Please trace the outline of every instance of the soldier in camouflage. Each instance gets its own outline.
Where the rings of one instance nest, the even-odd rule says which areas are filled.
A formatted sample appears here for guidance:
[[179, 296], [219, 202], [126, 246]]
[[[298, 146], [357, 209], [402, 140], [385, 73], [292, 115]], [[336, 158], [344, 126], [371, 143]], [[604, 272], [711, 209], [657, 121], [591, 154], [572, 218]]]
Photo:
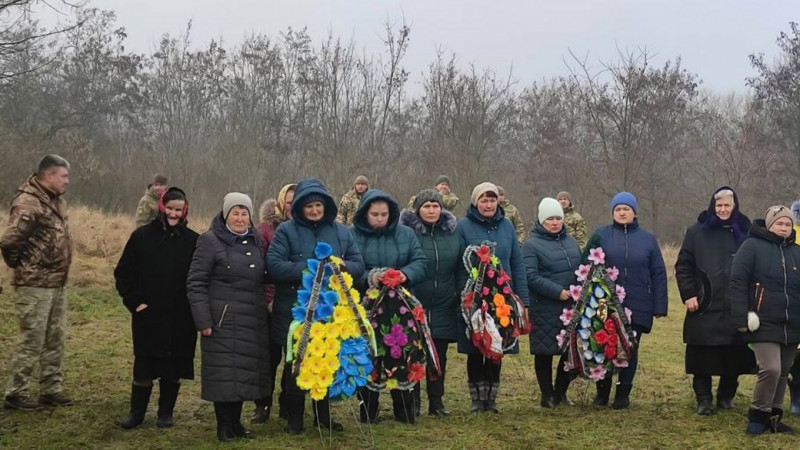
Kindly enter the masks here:
[[165, 175], [156, 174], [151, 185], [147, 189], [145, 193], [139, 201], [137, 208], [136, 219], [136, 226], [137, 228], [148, 224], [154, 220], [158, 213], [158, 204], [161, 197], [167, 188], [168, 179]]
[[500, 205], [503, 209], [506, 217], [514, 226], [518, 244], [523, 245], [525, 238], [525, 229], [524, 222], [521, 218], [521, 216], [517, 208], [509, 202], [502, 187], [497, 185], [499, 196], [498, 200]]
[[566, 191], [558, 192], [557, 199], [564, 211], [564, 223], [567, 230], [567, 233], [575, 239], [582, 250], [584, 249], [587, 243], [587, 234], [586, 223], [582, 216], [577, 212], [576, 212], [572, 203], [570, 193]]
[[[449, 177], [445, 175], [441, 175], [436, 178], [434, 184], [435, 188], [442, 197], [444, 210], [445, 209], [452, 212], [458, 204], [459, 200], [457, 196], [450, 189], [451, 182]], [[406, 209], [414, 210], [414, 203], [417, 196], [412, 196], [409, 201]]]
[[338, 210], [336, 221], [343, 224], [348, 227], [353, 225], [353, 219], [363, 196], [368, 191], [369, 187], [367, 176], [359, 175], [355, 180], [352, 187], [341, 199]]
[[[0, 248], [4, 261], [14, 271], [15, 307], [20, 328], [19, 344], [10, 363], [10, 377], [5, 394], [5, 408], [34, 411], [42, 406], [65, 406], [73, 403], [62, 392], [62, 363], [66, 331], [66, 297], [65, 288], [71, 261], [72, 249], [65, 204], [62, 198], [69, 183], [69, 163], [58, 155], [47, 155], [40, 162], [36, 172], [18, 190], [11, 207], [8, 227], [0, 238]], [[31, 378], [36, 365], [40, 365], [40, 390], [38, 403], [30, 399], [29, 387]]]

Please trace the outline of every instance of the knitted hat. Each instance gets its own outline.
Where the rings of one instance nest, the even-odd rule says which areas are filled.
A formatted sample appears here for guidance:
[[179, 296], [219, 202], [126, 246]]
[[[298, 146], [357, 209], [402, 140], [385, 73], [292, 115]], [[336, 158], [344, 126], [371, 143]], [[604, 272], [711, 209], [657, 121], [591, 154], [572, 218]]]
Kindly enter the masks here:
[[228, 215], [233, 208], [237, 206], [243, 207], [247, 210], [252, 218], [253, 203], [249, 196], [243, 193], [237, 192], [233, 192], [225, 195], [223, 202], [223, 209], [222, 207], [223, 218], [227, 220]]
[[439, 175], [436, 179], [433, 186], [437, 186], [441, 183], [445, 182], [449, 185], [451, 185], [451, 183], [450, 178], [446, 175]]
[[415, 197], [413, 205], [415, 213], [418, 213], [420, 209], [425, 203], [432, 202], [438, 203], [443, 208], [443, 201], [441, 195], [436, 191], [432, 189], [424, 189], [418, 193]]
[[571, 194], [567, 191], [562, 191], [558, 193], [556, 199], [558, 200], [562, 198], [566, 198], [570, 200], [570, 204], [571, 202]]
[[505, 191], [503, 187], [499, 185], [496, 185], [496, 186], [498, 193], [499, 196], [506, 196]]
[[157, 184], [166, 185], [168, 182], [168, 178], [164, 175], [160, 174], [156, 174], [153, 178], [153, 184]]
[[564, 216], [563, 209], [559, 202], [555, 199], [548, 197], [542, 199], [538, 207], [538, 217], [539, 223], [543, 224], [548, 218], [553, 217], [558, 217], [563, 219]]
[[354, 185], [360, 183], [369, 184], [368, 181], [367, 177], [363, 175], [358, 175], [360, 176], [357, 176], [354, 182]]
[[324, 205], [326, 200], [324, 196], [320, 194], [311, 194], [307, 196], [305, 196], [302, 200], [302, 204], [298, 206], [303, 207], [309, 204], [309, 203], [316, 202], [322, 203]]
[[773, 206], [767, 209], [765, 219], [766, 228], [769, 230], [774, 223], [780, 218], [789, 218], [794, 224], [794, 218], [789, 208], [785, 206], [777, 205], [778, 206]]
[[492, 183], [488, 182], [484, 182], [479, 184], [473, 189], [471, 197], [471, 203], [476, 206], [479, 199], [485, 194], [491, 192], [497, 197], [500, 197], [496, 186]]
[[626, 205], [632, 208], [635, 214], [638, 210], [638, 203], [634, 195], [628, 192], [620, 192], [613, 197], [610, 204], [612, 211], [619, 205]]

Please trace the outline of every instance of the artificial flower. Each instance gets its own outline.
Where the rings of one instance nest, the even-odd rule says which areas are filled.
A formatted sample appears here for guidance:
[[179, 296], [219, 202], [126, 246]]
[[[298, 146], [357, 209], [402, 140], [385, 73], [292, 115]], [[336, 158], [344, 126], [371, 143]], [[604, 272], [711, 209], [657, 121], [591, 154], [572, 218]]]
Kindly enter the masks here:
[[574, 272], [577, 277], [577, 281], [579, 282], [583, 282], [587, 280], [591, 266], [589, 265], [580, 265], [578, 269]]
[[601, 365], [597, 365], [599, 366], [591, 367], [589, 377], [594, 381], [599, 381], [604, 379], [607, 372], [606, 368]]
[[425, 316], [425, 312], [424, 308], [420, 305], [417, 305], [412, 311], [413, 317], [414, 315], [414, 319], [417, 323], [421, 323], [425, 322], [426, 317]]
[[579, 300], [580, 297], [582, 292], [582, 286], [578, 285], [570, 285], [570, 287], [569, 291], [571, 296], [575, 301]]
[[605, 254], [601, 246], [596, 248], [590, 249], [588, 259], [592, 262], [597, 265], [601, 265], [605, 264]]
[[394, 269], [387, 269], [383, 276], [381, 280], [382, 284], [391, 288], [395, 288], [400, 285], [403, 275], [401, 271]]
[[556, 340], [559, 347], [563, 347], [565, 338], [566, 336], [566, 331], [565, 329], [561, 329], [559, 333], [556, 337]]
[[616, 285], [616, 293], [618, 300], [620, 304], [624, 303], [624, 301], [626, 297], [626, 292], [623, 286], [619, 285]]
[[412, 363], [409, 368], [408, 380], [412, 382], [418, 382], [425, 378], [426, 370], [424, 365], [420, 363]]
[[606, 272], [610, 280], [615, 282], [616, 281], [618, 277], [620, 272], [619, 271], [616, 267], [611, 267], [606, 269]]
[[491, 250], [488, 246], [484, 245], [483, 245], [477, 250], [477, 255], [480, 261], [485, 264], [489, 264], [491, 260]]

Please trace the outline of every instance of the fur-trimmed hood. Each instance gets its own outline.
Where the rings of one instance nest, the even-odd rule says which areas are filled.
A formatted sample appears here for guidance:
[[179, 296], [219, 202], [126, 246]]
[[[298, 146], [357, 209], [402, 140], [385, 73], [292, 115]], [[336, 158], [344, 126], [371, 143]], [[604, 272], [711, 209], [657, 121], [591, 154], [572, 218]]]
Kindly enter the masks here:
[[[401, 212], [400, 219], [400, 223], [411, 228], [415, 233], [424, 235], [428, 233], [429, 228], [413, 210], [405, 209]], [[455, 231], [458, 221], [454, 214], [442, 208], [440, 219], [435, 226], [445, 233], [452, 233]]]

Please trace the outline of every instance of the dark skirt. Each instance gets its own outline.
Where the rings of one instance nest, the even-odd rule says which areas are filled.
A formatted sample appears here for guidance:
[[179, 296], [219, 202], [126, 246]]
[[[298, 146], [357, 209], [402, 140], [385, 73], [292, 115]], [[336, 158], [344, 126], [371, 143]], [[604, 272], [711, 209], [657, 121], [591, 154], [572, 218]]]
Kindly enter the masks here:
[[687, 374], [703, 376], [716, 376], [733, 377], [743, 374], [757, 374], [757, 364], [753, 351], [745, 345], [712, 346], [692, 345], [686, 345], [685, 369]]
[[190, 380], [194, 380], [194, 359], [189, 357], [168, 358], [148, 357], [135, 356], [133, 367], [133, 378], [138, 381], [145, 380], [151, 380], [161, 378], [172, 380], [185, 379]]

